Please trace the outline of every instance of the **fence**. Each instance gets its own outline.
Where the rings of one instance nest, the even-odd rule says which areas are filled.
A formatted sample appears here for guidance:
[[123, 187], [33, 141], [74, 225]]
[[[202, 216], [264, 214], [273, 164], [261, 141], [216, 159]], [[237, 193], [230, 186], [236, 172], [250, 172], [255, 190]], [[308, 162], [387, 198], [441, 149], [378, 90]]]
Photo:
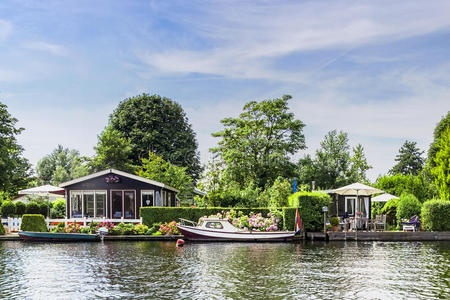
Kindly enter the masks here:
[[5, 219], [3, 217], [1, 220], [2, 225], [6, 226], [9, 233], [10, 232], [16, 232], [20, 230], [21, 220], [21, 218], [13, 218], [9, 217]]

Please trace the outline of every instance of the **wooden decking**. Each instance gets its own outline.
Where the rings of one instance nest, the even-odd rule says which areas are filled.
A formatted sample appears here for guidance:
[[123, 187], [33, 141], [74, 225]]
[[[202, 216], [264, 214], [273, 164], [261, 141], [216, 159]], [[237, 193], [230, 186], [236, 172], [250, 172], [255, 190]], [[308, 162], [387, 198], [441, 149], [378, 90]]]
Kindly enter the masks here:
[[450, 232], [426, 232], [422, 231], [416, 232], [399, 232], [393, 231], [375, 232], [371, 232], [359, 231], [357, 232], [328, 232], [328, 240], [331, 241], [450, 241]]

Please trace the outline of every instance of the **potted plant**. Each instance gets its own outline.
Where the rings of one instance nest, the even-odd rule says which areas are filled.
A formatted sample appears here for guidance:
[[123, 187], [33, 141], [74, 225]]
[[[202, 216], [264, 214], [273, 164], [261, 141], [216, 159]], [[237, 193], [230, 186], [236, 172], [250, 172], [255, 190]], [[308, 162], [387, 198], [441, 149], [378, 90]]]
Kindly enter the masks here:
[[339, 230], [339, 226], [340, 222], [338, 217], [335, 216], [330, 218], [330, 224], [332, 228], [333, 232], [335, 232]]

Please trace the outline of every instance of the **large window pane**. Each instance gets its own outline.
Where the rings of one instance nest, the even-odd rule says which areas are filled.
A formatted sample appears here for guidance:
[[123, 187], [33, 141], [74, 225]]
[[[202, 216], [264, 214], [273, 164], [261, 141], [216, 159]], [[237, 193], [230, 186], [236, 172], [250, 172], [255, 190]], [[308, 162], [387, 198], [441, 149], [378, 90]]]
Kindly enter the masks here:
[[124, 193], [124, 218], [134, 219], [135, 217], [135, 194], [134, 192], [126, 191]]
[[122, 216], [122, 191], [113, 191], [111, 192], [112, 196], [112, 217], [115, 218], [121, 218]]
[[82, 216], [82, 194], [80, 193], [71, 193], [71, 203], [72, 217], [75, 218], [81, 218]]
[[142, 191], [142, 204], [144, 207], [147, 206], [154, 206], [154, 191]]
[[97, 193], [95, 194], [96, 210], [95, 216], [98, 217], [105, 217], [106, 215], [106, 193], [102, 192], [104, 193]]
[[357, 199], [353, 198], [346, 198], [346, 211], [347, 211], [349, 215], [354, 215], [355, 213], [355, 200]]
[[86, 191], [83, 195], [84, 207], [84, 217], [94, 217], [94, 193], [86, 193]]
[[155, 203], [156, 202], [154, 206], [158, 206], [158, 207], [162, 206], [162, 202], [161, 198], [160, 193], [159, 191], [156, 191], [156, 199]]

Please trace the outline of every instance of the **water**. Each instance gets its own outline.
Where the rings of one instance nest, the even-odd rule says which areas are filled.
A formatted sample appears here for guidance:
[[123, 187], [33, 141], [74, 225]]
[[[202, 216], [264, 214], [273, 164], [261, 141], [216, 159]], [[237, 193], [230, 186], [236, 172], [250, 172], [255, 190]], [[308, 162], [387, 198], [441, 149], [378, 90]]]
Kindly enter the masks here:
[[124, 299], [128, 298], [173, 299], [178, 298], [201, 299], [401, 299], [450, 299], [450, 243], [418, 243], [412, 242], [396, 243], [376, 242], [280, 244], [252, 244], [230, 243], [187, 244], [182, 248], [177, 249], [174, 242], [116, 242], [73, 244], [39, 244], [15, 242], [0, 242], [0, 299], [34, 298], [39, 299], [82, 299], [93, 298]]

